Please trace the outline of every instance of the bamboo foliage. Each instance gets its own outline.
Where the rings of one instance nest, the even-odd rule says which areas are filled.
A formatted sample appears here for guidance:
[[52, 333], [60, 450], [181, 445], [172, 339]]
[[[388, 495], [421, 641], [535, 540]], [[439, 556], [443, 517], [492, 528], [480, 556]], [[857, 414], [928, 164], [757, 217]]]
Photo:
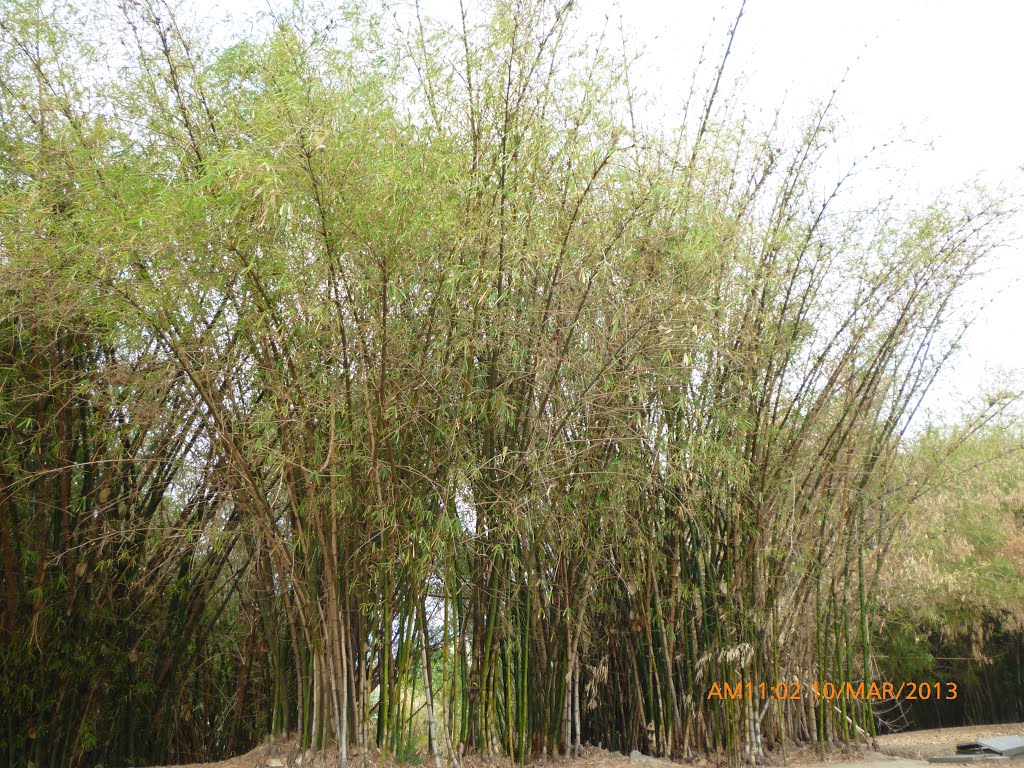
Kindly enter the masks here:
[[[405, 758], [424, 741], [438, 765], [471, 751], [515, 757], [579, 753], [586, 742], [677, 757], [714, 749], [757, 762], [766, 745], [855, 739], [875, 728], [866, 702], [708, 698], [711, 684], [871, 679], [874, 582], [895, 519], [886, 504], [903, 431], [949, 352], [952, 304], [994, 243], [1007, 211], [988, 199], [941, 204], [901, 219], [884, 206], [850, 215], [837, 209], [846, 178], [822, 196], [815, 185], [829, 142], [832, 104], [825, 104], [796, 142], [715, 116], [716, 82], [698, 119], [672, 133], [636, 123], [627, 66], [597, 42], [575, 40], [571, 3], [515, 2], [465, 10], [457, 28], [419, 19], [409, 34], [366, 11], [273, 17], [268, 30], [215, 48], [157, 0], [121, 4], [113, 22], [122, 43], [102, 52], [83, 46], [58, 10], [42, 18], [16, 0], [3, 3], [2, 277], [4, 618], [8, 754], [55, 765], [231, 753], [262, 731], [296, 734], [302, 748], [338, 747], [339, 762], [374, 748]], [[96, 639], [109, 624], [132, 664], [111, 683], [51, 702], [74, 641], [61, 616], [65, 604]], [[81, 558], [105, 563], [109, 597], [61, 591]], [[207, 686], [204, 723], [183, 723], [181, 693], [161, 708], [158, 691]], [[113, 711], [129, 719], [105, 745], [82, 734]], [[47, 756], [26, 727], [46, 719], [60, 736]], [[86, 63], [104, 54], [121, 63], [116, 78], [98, 80]], [[228, 697], [211, 692], [214, 679], [233, 681]], [[194, 654], [221, 664], [213, 676]]]

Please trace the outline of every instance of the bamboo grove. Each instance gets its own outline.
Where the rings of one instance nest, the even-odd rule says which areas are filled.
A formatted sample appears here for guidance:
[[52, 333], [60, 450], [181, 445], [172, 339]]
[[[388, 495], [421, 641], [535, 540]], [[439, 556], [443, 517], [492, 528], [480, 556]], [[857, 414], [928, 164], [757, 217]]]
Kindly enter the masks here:
[[706, 92], [696, 88], [679, 130], [645, 129], [629, 62], [607, 39], [578, 33], [571, 5], [525, 0], [464, 9], [454, 25], [354, 6], [271, 15], [256, 32], [210, 37], [158, 0], [129, 0], [84, 11], [9, 0], [0, 4], [0, 320], [1, 760], [44, 767], [213, 758], [243, 750], [264, 734], [290, 733], [314, 750], [336, 746], [340, 763], [374, 749], [402, 758], [420, 747], [445, 764], [472, 752], [530, 758], [578, 752], [584, 744], [677, 757], [718, 750], [752, 762], [789, 743], [854, 741], [878, 726], [865, 701], [707, 697], [713, 683], [876, 681], [884, 674], [871, 654], [878, 576], [900, 513], [895, 461], [910, 418], [956, 343], [962, 290], [999, 239], [1006, 209], [979, 194], [906, 214], [891, 200], [856, 209], [841, 204], [850, 174], [824, 188], [821, 163], [832, 143], [834, 106], [823, 104], [797, 136], [745, 120], [717, 69]]

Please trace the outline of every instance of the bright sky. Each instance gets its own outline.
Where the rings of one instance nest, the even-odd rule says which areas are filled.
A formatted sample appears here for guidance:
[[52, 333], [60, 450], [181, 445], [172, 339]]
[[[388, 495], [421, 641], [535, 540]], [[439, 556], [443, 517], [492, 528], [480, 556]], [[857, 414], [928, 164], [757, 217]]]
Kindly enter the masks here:
[[[741, 99], [768, 114], [781, 104], [786, 112], [800, 118], [838, 86], [837, 107], [843, 123], [845, 157], [837, 159], [836, 172], [845, 171], [848, 161], [895, 139], [882, 157], [902, 173], [858, 178], [863, 194], [887, 194], [894, 178], [902, 179], [903, 194], [924, 200], [979, 176], [986, 184], [1024, 189], [1024, 3], [1001, 0], [866, 0], [851, 2], [816, 0], [748, 0], [726, 71], [741, 78]], [[1001, 250], [992, 273], [976, 283], [977, 298], [990, 302], [965, 339], [964, 348], [929, 401], [928, 408], [953, 416], [962, 400], [996, 387], [1005, 373], [1024, 384], [1024, 242]], [[654, 70], [652, 92], [666, 94], [686, 86], [704, 41], [714, 65], [740, 3], [717, 0], [641, 0], [619, 3], [583, 0], [584, 14], [603, 23], [603, 14], [625, 21], [628, 37], [646, 48]]]
[[[727, 77], [739, 78], [741, 100], [768, 119], [779, 105], [794, 121], [805, 116], [838, 85], [837, 112], [843, 122], [842, 152], [834, 162], [837, 175], [875, 146], [890, 144], [880, 157], [893, 171], [858, 177], [860, 195], [888, 195], [897, 181], [903, 196], [923, 200], [977, 177], [992, 185], [1002, 183], [1015, 190], [1024, 189], [1024, 40], [1024, 4], [1010, 0], [885, 0], [748, 0], [729, 62]], [[703, 44], [707, 43], [705, 73], [709, 74], [722, 54], [727, 32], [739, 8], [739, 0], [579, 0], [579, 12], [585, 28], [617, 34], [621, 18], [630, 47], [646, 52], [643, 81], [661, 109], [671, 113], [687, 90]], [[1024, 282], [1024, 242], [1000, 251], [994, 272], [976, 283], [976, 297], [990, 302], [965, 341], [964, 348], [927, 406], [953, 417], [960, 402], [995, 387], [1007, 372], [1024, 388]], [[203, 16], [242, 15], [268, 6], [243, 0], [193, 0]], [[420, 0], [424, 13], [454, 21], [458, 16], [458, 0]], [[392, 5], [412, 7], [412, 0], [392, 0]], [[272, 6], [288, 0], [270, 0]]]

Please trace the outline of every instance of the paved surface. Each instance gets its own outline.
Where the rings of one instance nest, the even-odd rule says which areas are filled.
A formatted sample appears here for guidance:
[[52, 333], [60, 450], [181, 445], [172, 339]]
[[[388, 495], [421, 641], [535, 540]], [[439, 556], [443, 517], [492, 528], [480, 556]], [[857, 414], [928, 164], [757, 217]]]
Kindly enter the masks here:
[[865, 753], [863, 758], [851, 761], [823, 763], [819, 764], [831, 768], [921, 768], [929, 765], [928, 762], [894, 757], [876, 752]]

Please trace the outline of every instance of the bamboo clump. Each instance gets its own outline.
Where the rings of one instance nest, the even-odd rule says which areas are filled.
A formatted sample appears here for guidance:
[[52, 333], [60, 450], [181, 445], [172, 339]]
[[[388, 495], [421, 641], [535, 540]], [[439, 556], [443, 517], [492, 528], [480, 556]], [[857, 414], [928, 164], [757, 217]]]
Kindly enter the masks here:
[[[897, 462], [907, 424], [957, 339], [947, 325], [954, 301], [991, 248], [1006, 213], [994, 202], [934, 206], [906, 218], [885, 207], [850, 214], [836, 203], [848, 176], [823, 195], [816, 186], [835, 108], [828, 102], [789, 145], [717, 104], [720, 67], [703, 108], [674, 133], [629, 120], [635, 92], [627, 62], [571, 41], [571, 3], [498, 3], [455, 27], [416, 23], [400, 51], [355, 12], [340, 40], [325, 19], [296, 12], [267, 32], [218, 50], [156, 0], [121, 6], [125, 69], [110, 82], [94, 82], [75, 66], [99, 55], [60, 15], [34, 16], [29, 4], [4, 2], [1, 114], [12, 115], [0, 154], [0, 238], [0, 375], [4, 380], [0, 510], [4, 556], [4, 749], [43, 766], [197, 759], [231, 754], [263, 734], [294, 735], [299, 750], [336, 748], [342, 765], [376, 750], [403, 760], [427, 750], [438, 768], [472, 752], [516, 759], [581, 754], [587, 744], [677, 758], [718, 751], [754, 764], [788, 743], [847, 743], [875, 733], [871, 702], [809, 696], [813, 682], [872, 682], [878, 575], [898, 519]], [[767, 696], [760, 684], [802, 684], [798, 701]], [[719, 683], [744, 684], [747, 697], [708, 697]]]

